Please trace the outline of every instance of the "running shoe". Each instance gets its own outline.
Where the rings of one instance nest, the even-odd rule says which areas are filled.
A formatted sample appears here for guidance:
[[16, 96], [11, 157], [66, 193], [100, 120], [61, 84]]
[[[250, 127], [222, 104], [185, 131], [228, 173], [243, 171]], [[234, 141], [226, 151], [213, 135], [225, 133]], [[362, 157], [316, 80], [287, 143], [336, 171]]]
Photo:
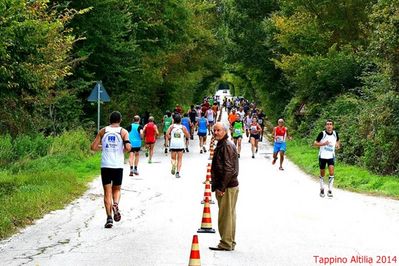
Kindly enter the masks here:
[[324, 198], [325, 196], [324, 189], [320, 189], [320, 197]]
[[175, 175], [176, 171], [176, 165], [172, 164], [171, 174], [174, 175]]
[[189, 149], [187, 148], [184, 150], [187, 152], [189, 152]]
[[149, 155], [149, 151], [147, 149], [145, 152], [145, 156], [148, 157]]
[[327, 196], [331, 198], [332, 197], [333, 197], [332, 191], [330, 190], [328, 190], [327, 195]]
[[203, 152], [202, 148], [200, 151], [200, 154], [204, 153]]
[[252, 154], [252, 158], [255, 158], [254, 154], [253, 156]]
[[165, 149], [165, 153], [168, 153], [168, 149], [166, 147]]
[[283, 167], [279, 167], [279, 170], [283, 171], [284, 170]]
[[132, 170], [130, 170], [130, 172], [129, 176], [133, 176], [134, 175], [134, 171]]
[[273, 165], [276, 163], [277, 159], [278, 158], [274, 158], [272, 162], [272, 166]]
[[175, 175], [176, 178], [180, 178], [181, 177], [179, 173], [177, 172]]
[[238, 158], [240, 158], [240, 154], [238, 154]]
[[148, 162], [150, 165], [152, 162], [152, 160], [149, 159]]
[[106, 223], [104, 227], [107, 228], [112, 228], [113, 224], [113, 220], [112, 217], [108, 217], [106, 221]]
[[258, 153], [258, 148], [256, 148], [256, 153]]
[[121, 219], [121, 215], [119, 210], [118, 205], [117, 203], [114, 203], [112, 207], [114, 215], [113, 219], [114, 219], [115, 222], [119, 222]]
[[139, 173], [137, 169], [134, 169], [133, 173], [136, 175], [139, 175]]
[[207, 151], [205, 147], [203, 147], [203, 148], [204, 153], [208, 152]]

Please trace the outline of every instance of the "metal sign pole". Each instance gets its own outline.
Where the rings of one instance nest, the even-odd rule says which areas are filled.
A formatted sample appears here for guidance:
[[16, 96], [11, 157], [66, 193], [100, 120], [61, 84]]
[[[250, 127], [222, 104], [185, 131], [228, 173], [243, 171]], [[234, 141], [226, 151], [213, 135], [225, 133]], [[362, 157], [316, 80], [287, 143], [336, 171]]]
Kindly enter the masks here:
[[98, 115], [97, 128], [97, 132], [99, 132], [100, 128], [100, 90], [101, 88], [99, 83], [97, 83], [97, 99]]
[[110, 102], [110, 98], [107, 92], [103, 86], [102, 83], [102, 81], [97, 81], [96, 85], [94, 87], [91, 92], [89, 97], [86, 99], [90, 102], [97, 102], [97, 127], [97, 132], [99, 132], [100, 128], [100, 114], [101, 102]]

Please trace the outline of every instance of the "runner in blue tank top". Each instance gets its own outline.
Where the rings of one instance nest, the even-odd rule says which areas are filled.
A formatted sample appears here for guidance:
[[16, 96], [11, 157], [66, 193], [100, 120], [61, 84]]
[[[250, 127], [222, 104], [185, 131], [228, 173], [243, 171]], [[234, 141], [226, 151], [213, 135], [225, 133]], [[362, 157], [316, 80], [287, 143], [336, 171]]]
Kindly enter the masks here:
[[129, 138], [131, 142], [131, 146], [132, 146], [129, 157], [130, 171], [130, 176], [137, 175], [139, 175], [137, 167], [138, 167], [139, 159], [139, 153], [141, 148], [143, 135], [143, 128], [140, 124], [140, 118], [137, 114], [134, 117], [133, 123], [126, 128], [129, 133]]
[[[182, 117], [181, 124], [188, 130], [186, 131], [191, 132], [192, 124], [189, 117], [188, 118], [188, 113], [185, 113], [183, 119]], [[185, 152], [189, 152], [188, 146], [189, 144], [189, 138], [186, 138], [185, 146], [186, 144]]]
[[205, 149], [207, 134], [208, 126], [208, 122], [206, 118], [205, 117], [205, 113], [203, 112], [201, 117], [198, 122], [198, 132], [200, 148], [200, 153], [206, 152], [206, 147]]

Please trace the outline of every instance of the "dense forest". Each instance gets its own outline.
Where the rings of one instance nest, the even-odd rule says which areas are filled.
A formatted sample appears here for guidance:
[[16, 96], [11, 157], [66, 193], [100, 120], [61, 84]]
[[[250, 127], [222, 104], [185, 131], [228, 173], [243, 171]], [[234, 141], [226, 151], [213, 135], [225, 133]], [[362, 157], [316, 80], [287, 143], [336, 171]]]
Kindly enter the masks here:
[[[17, 143], [21, 136], [46, 136], [55, 136], [80, 127], [95, 133], [97, 107], [86, 100], [96, 82], [101, 80], [111, 98], [111, 102], [102, 104], [102, 126], [106, 123], [107, 114], [112, 110], [121, 111], [127, 124], [134, 115], [148, 111], [159, 118], [163, 112], [177, 104], [187, 106], [214, 92], [219, 84], [229, 84], [234, 94], [256, 101], [273, 123], [279, 117], [284, 117], [295, 138], [313, 139], [323, 127], [326, 118], [332, 118], [335, 122], [343, 143], [339, 156], [342, 161], [363, 166], [377, 173], [399, 175], [399, 0], [147, 0], [34, 0], [26, 1], [0, 0], [0, 134], [11, 143]], [[0, 165], [13, 150], [9, 144], [9, 153], [0, 150]]]

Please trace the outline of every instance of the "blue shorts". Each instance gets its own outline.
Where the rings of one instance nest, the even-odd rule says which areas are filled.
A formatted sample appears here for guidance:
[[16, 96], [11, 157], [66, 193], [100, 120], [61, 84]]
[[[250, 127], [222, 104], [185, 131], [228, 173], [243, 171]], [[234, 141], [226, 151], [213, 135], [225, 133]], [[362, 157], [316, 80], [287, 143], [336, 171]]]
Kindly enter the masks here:
[[278, 153], [280, 151], [286, 152], [286, 142], [279, 143], [275, 142], [274, 145], [274, 149], [273, 153]]
[[207, 133], [205, 132], [198, 132], [198, 136], [201, 137], [206, 137], [207, 135]]

